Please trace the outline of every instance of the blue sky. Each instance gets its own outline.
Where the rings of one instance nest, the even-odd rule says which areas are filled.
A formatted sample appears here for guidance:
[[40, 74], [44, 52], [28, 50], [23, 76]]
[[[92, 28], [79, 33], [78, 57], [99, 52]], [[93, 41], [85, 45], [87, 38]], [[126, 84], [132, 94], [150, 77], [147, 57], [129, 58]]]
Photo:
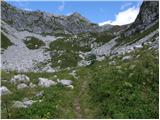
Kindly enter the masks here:
[[9, 1], [7, 2], [19, 8], [27, 10], [32, 11], [38, 10], [47, 12], [60, 15], [69, 15], [73, 13], [73, 12], [77, 12], [81, 14], [81, 15], [85, 17], [92, 22], [96, 23], [100, 23], [100, 25], [107, 24], [119, 24], [117, 25], [127, 24], [134, 21], [139, 11], [139, 8], [142, 2], [143, 1], [75, 1], [77, 2], [71, 1], [28, 1]]

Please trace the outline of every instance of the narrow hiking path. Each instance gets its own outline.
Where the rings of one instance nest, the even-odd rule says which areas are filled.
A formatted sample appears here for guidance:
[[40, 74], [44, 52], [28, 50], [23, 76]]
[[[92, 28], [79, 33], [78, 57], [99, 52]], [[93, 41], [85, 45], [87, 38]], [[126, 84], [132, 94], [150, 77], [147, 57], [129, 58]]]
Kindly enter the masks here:
[[75, 98], [74, 105], [75, 112], [76, 118], [81, 119], [83, 118], [81, 111], [81, 105], [80, 101], [81, 97], [85, 91], [85, 90], [87, 86], [87, 81], [83, 81], [82, 86], [81, 85], [80, 90], [78, 96]]

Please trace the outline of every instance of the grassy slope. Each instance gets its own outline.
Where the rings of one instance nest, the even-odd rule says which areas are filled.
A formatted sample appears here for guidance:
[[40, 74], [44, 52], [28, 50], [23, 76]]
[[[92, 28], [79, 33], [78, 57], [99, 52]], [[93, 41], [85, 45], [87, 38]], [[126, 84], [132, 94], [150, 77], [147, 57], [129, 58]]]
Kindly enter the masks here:
[[11, 42], [10, 41], [7, 37], [8, 36], [5, 36], [1, 31], [1, 48], [6, 49], [10, 46], [14, 44]]
[[[60, 67], [60, 68], [75, 67], [77, 66], [78, 61], [82, 60], [81, 59], [79, 56], [79, 52], [87, 52], [91, 50], [91, 44], [96, 43], [100, 46], [101, 45], [109, 41], [114, 37], [111, 33], [105, 32], [99, 34], [97, 33], [89, 33], [87, 34], [83, 33], [73, 37], [69, 36], [64, 37], [50, 43], [50, 47], [49, 51], [57, 51], [54, 55], [51, 60], [52, 66], [53, 67], [61, 66]], [[59, 51], [63, 51], [63, 53], [61, 54], [57, 52]], [[61, 60], [62, 61], [58, 63], [59, 60]]]
[[[77, 112], [84, 118], [158, 118], [158, 54], [154, 54], [156, 53], [151, 50], [147, 50], [145, 49], [138, 52], [132, 53], [134, 59], [130, 61], [126, 62], [122, 62], [119, 58], [115, 58], [118, 64], [114, 65], [109, 65], [108, 62], [111, 61], [107, 59], [101, 62], [97, 62], [90, 66], [83, 68], [77, 68], [78, 80], [74, 79], [71, 75], [67, 74], [71, 71], [64, 71], [56, 73], [27, 73], [33, 83], [37, 84], [37, 77], [45, 77], [54, 80], [58, 79], [53, 76], [56, 75], [61, 79], [69, 79], [73, 80], [73, 84], [75, 88], [73, 90], [64, 87], [60, 85], [51, 87], [45, 89], [39, 87], [35, 89], [29, 89], [22, 91], [17, 91], [15, 87], [9, 83], [6, 83], [2, 81], [2, 85], [8, 86], [13, 93], [11, 96], [2, 96], [2, 118], [6, 118], [9, 114], [9, 118], [78, 118], [75, 103], [78, 103], [80, 106], [80, 111]], [[32, 104], [34, 105], [27, 109], [15, 109], [11, 108], [11, 100], [22, 100], [24, 97], [28, 97], [33, 100], [42, 99], [44, 102]], [[10, 79], [15, 73], [8, 73], [2, 72], [2, 79], [10, 80]], [[41, 98], [33, 97], [35, 93], [42, 90], [44, 90], [44, 96]], [[8, 115], [5, 109], [7, 103], [9, 113]], [[140, 55], [140, 57], [136, 58], [137, 55]]]

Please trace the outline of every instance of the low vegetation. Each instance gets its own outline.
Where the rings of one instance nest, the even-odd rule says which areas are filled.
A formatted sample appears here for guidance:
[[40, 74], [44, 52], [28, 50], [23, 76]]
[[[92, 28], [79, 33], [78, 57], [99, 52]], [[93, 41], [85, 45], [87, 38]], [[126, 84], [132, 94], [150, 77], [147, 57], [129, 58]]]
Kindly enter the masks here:
[[[35, 84], [37, 84], [37, 78], [42, 77], [54, 80], [61, 79], [68, 79], [73, 80], [73, 84], [74, 88], [73, 90], [60, 85], [53, 86], [45, 89], [40, 87], [18, 91], [15, 86], [8, 82], [3, 82], [2, 80], [2, 85], [7, 86], [12, 92], [12, 94], [8, 96], [2, 96], [2, 118], [78, 118], [76, 109], [75, 102], [79, 102], [80, 110], [78, 113], [84, 118], [158, 118], [158, 91], [159, 87], [158, 70], [158, 53], [152, 50], [148, 50], [148, 48], [144, 49], [133, 52], [127, 55], [132, 56], [132, 59], [126, 61], [122, 61], [122, 57], [116, 57], [111, 60], [107, 58], [103, 61], [99, 62], [95, 62], [91, 65], [87, 67], [82, 67], [75, 68], [78, 79], [77, 81], [73, 76], [69, 74], [72, 70], [65, 70], [60, 72], [54, 73], [23, 73], [30, 77], [31, 81]], [[42, 102], [38, 102], [34, 103], [31, 107], [18, 109], [12, 108], [12, 100], [22, 100], [25, 96], [33, 100], [42, 100]], [[7, 73], [2, 70], [2, 79], [9, 80], [11, 79], [11, 77], [19, 73], [13, 72]], [[43, 90], [45, 94], [41, 97], [35, 97], [35, 94], [39, 91]], [[111, 61], [116, 61], [116, 64], [110, 64]]]
[[6, 49], [10, 46], [14, 44], [9, 40], [7, 36], [5, 36], [1, 31], [1, 48]]
[[34, 37], [27, 37], [27, 41], [26, 39], [24, 42], [29, 49], [38, 49], [43, 46], [45, 46], [45, 43], [42, 41]]

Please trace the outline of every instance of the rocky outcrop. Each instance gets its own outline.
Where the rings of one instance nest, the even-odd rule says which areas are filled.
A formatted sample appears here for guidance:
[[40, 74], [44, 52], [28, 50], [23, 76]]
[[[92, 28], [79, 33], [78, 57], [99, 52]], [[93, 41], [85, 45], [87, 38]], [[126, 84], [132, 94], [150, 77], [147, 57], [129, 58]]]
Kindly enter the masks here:
[[140, 9], [140, 11], [135, 21], [136, 22], [133, 22], [127, 31], [125, 31], [124, 35], [127, 36], [131, 36], [129, 35], [136, 33], [134, 32], [139, 32], [147, 28], [149, 27], [147, 26], [154, 24], [155, 21], [159, 21], [159, 2], [157, 1], [144, 1], [141, 6]]

